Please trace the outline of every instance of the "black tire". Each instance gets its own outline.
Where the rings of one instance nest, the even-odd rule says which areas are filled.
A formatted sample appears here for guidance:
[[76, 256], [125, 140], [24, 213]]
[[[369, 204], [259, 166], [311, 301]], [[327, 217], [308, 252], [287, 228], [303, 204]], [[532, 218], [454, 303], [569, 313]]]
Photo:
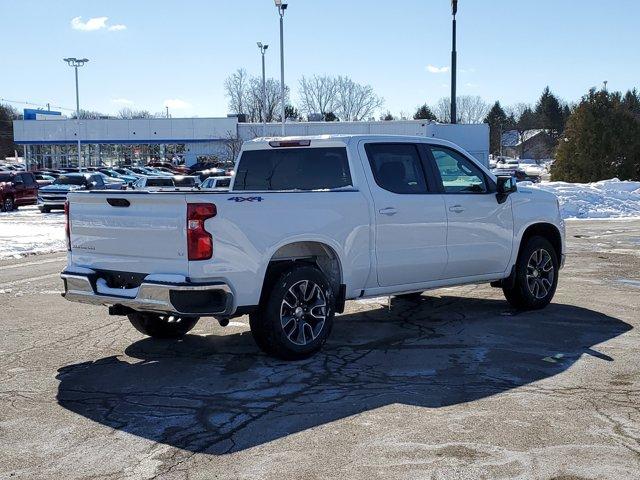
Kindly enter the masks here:
[[395, 295], [395, 297], [401, 299], [409, 301], [415, 301], [419, 300], [422, 296], [423, 292], [412, 292], [414, 293], [410, 293]]
[[514, 283], [510, 286], [503, 286], [503, 292], [508, 302], [514, 307], [521, 310], [532, 310], [544, 308], [551, 302], [557, 288], [559, 264], [558, 255], [551, 243], [543, 237], [535, 236], [528, 239], [520, 250], [516, 264]]
[[3, 201], [2, 206], [2, 210], [7, 212], [11, 212], [15, 209], [15, 205], [13, 197], [9, 196], [7, 196]]
[[164, 339], [178, 339], [184, 337], [189, 331], [193, 329], [200, 317], [183, 317], [171, 315], [166, 315], [147, 312], [135, 312], [127, 315], [130, 322], [138, 331], [153, 338]]
[[267, 284], [267, 288], [259, 309], [250, 315], [251, 332], [258, 347], [269, 355], [285, 360], [297, 360], [307, 358], [320, 350], [331, 332], [335, 311], [335, 296], [330, 283], [322, 272], [313, 266], [299, 265], [286, 270], [271, 285]]

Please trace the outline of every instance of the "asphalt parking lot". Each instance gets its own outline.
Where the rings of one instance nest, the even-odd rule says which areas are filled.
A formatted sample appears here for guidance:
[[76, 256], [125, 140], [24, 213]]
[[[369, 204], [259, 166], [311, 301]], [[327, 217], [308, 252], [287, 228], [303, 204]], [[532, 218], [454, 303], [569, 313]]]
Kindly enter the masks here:
[[325, 351], [310, 360], [289, 364], [265, 357], [253, 345], [246, 316], [224, 328], [207, 318], [182, 342], [152, 341], [141, 336], [121, 317], [108, 317], [106, 309], [72, 304], [61, 298], [58, 274], [65, 262], [61, 253], [0, 262], [0, 478], [49, 478], [304, 479], [531, 478], [564, 480], [640, 478], [640, 220], [569, 222], [568, 227], [568, 258], [553, 305], [540, 312], [518, 313], [509, 309], [500, 291], [483, 285], [443, 289], [426, 293], [417, 301], [379, 299], [348, 303], [347, 312], [339, 317]]

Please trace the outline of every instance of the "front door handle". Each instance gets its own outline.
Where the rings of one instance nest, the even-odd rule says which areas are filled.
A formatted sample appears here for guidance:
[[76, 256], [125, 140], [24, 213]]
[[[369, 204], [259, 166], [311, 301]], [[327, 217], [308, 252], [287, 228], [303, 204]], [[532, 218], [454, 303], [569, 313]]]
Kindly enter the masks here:
[[449, 211], [457, 213], [462, 213], [465, 209], [460, 205], [455, 205], [450, 207], [449, 206]]
[[381, 214], [391, 216], [396, 214], [397, 212], [397, 210], [395, 208], [391, 207], [386, 207], [388, 208], [380, 209], [379, 212]]

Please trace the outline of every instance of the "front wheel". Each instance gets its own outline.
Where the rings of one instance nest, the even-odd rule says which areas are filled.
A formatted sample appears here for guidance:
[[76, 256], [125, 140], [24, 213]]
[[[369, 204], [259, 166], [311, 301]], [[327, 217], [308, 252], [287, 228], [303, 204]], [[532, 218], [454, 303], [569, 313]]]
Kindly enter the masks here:
[[177, 339], [181, 338], [194, 328], [200, 317], [185, 317], [174, 315], [158, 314], [146, 312], [135, 312], [127, 315], [130, 322], [139, 332], [154, 338], [163, 339]]
[[542, 309], [551, 302], [557, 288], [559, 264], [558, 255], [551, 243], [543, 237], [536, 236], [529, 239], [523, 247], [519, 254], [515, 270], [515, 280], [512, 285], [502, 287], [507, 300], [513, 307], [524, 310]]
[[285, 272], [271, 286], [257, 312], [250, 314], [251, 331], [258, 346], [268, 354], [286, 360], [296, 360], [306, 358], [319, 351], [330, 334], [335, 312], [335, 302], [332, 288], [324, 274], [312, 266], [304, 265], [293, 267]]

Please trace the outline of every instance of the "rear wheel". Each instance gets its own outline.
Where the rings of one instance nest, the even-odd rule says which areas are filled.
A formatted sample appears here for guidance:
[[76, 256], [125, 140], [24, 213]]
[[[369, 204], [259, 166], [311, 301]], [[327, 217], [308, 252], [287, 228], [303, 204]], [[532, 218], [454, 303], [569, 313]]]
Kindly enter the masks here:
[[271, 286], [264, 298], [259, 310], [250, 315], [250, 324], [252, 333], [257, 345], [268, 354], [286, 360], [294, 360], [306, 358], [320, 350], [330, 333], [335, 312], [335, 302], [332, 288], [324, 274], [314, 267], [306, 265], [294, 267], [284, 272]]
[[153, 338], [166, 339], [177, 339], [181, 338], [189, 332], [195, 326], [200, 317], [185, 317], [174, 315], [168, 315], [145, 312], [135, 312], [127, 315], [130, 322], [138, 331]]
[[9, 212], [14, 210], [15, 206], [14, 201], [12, 197], [8, 196], [3, 200], [2, 207], [3, 211]]
[[512, 285], [503, 287], [503, 291], [508, 302], [516, 308], [525, 310], [540, 309], [549, 304], [554, 296], [558, 280], [558, 254], [548, 240], [539, 236], [529, 238], [519, 254], [515, 270], [515, 280]]

